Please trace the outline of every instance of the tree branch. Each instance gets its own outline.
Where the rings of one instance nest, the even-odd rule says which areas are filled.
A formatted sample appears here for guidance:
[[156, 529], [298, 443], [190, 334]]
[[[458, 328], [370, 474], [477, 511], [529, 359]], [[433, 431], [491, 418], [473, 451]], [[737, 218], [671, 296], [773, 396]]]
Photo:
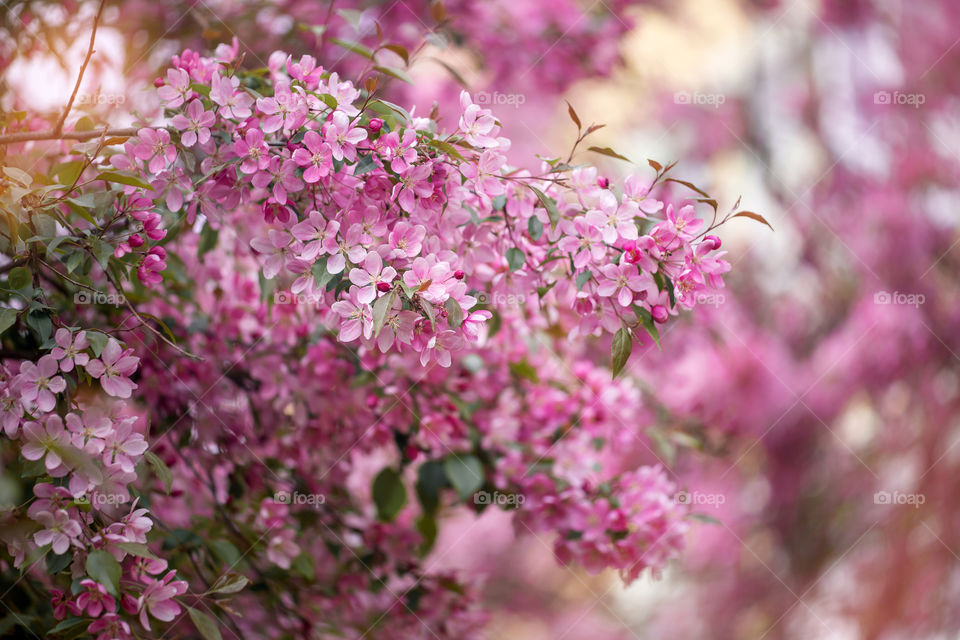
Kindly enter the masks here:
[[84, 141], [103, 136], [118, 137], [131, 137], [137, 135], [138, 128], [104, 128], [99, 130], [64, 132], [59, 132], [55, 130], [29, 131], [0, 135], [0, 145], [4, 145], [30, 141], [57, 140], [64, 140], [68, 139]]
[[94, 18], [91, 36], [87, 53], [79, 71], [77, 80], [71, 95], [64, 111], [54, 129], [57, 135], [61, 133], [66, 120], [74, 102], [81, 84], [84, 73], [94, 51], [95, 39], [99, 21], [107, 0], [101, 0]]

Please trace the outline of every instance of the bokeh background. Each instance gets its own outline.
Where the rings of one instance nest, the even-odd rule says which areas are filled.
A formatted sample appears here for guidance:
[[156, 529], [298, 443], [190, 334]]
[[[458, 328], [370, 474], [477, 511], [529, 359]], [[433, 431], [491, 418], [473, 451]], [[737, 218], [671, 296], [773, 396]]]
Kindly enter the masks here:
[[[482, 575], [484, 600], [492, 612], [488, 637], [545, 640], [657, 638], [956, 638], [960, 632], [960, 394], [960, 327], [958, 165], [960, 150], [960, 4], [953, 0], [675, 0], [671, 2], [512, 0], [369, 2], [214, 0], [109, 2], [78, 105], [91, 121], [127, 125], [156, 109], [147, 89], [171, 55], [188, 46], [203, 51], [235, 38], [250, 66], [266, 66], [274, 49], [310, 54], [345, 75], [364, 72], [363, 63], [331, 44], [332, 38], [370, 39], [377, 19], [417, 54], [409, 70], [415, 89], [397, 82], [388, 90], [423, 109], [453, 109], [462, 83], [502, 115], [515, 163], [536, 168], [536, 155], [565, 156], [576, 135], [564, 99], [572, 103], [583, 122], [605, 123], [591, 143], [611, 147], [634, 163], [592, 154], [577, 155], [577, 162], [597, 162], [609, 176], [648, 171], [646, 160], [680, 161], [675, 173], [711, 191], [726, 211], [742, 196], [742, 207], [763, 214], [775, 230], [739, 218], [721, 229], [733, 268], [724, 295], [705, 299], [688, 320], [671, 326], [663, 337], [663, 352], [647, 351], [629, 365], [648, 392], [656, 421], [635, 425], [646, 437], [642, 462], [661, 462], [702, 517], [689, 534], [687, 553], [660, 577], [647, 576], [625, 589], [615, 575], [592, 575], [556, 564], [550, 542], [514, 528], [508, 515], [490, 509], [481, 517], [452, 515], [429, 562]], [[48, 117], [65, 103], [87, 42], [95, 2], [4, 2], [0, 38], [0, 104], [4, 116]], [[327, 32], [308, 27], [329, 21]]]

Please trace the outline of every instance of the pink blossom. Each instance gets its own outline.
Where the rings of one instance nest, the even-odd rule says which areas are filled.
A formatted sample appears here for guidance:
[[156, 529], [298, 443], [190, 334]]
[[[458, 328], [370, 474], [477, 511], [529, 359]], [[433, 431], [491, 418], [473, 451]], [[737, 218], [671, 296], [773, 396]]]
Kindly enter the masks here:
[[329, 144], [325, 143], [316, 131], [308, 131], [305, 136], [303, 142], [306, 148], [299, 148], [294, 151], [293, 159], [300, 167], [308, 167], [304, 172], [303, 178], [305, 182], [312, 184], [329, 175], [332, 168], [332, 151]]
[[190, 85], [190, 77], [186, 71], [179, 69], [168, 69], [166, 75], [166, 80], [165, 84], [157, 89], [157, 95], [166, 102], [166, 107], [172, 109], [181, 106], [192, 92]]
[[239, 79], [235, 77], [226, 77], [216, 72], [212, 77], [210, 97], [213, 102], [220, 106], [219, 112], [222, 117], [240, 120], [250, 117], [252, 113], [250, 108], [253, 103], [253, 98], [244, 91], [238, 89]]
[[100, 454], [105, 446], [105, 438], [112, 433], [113, 423], [108, 417], [93, 411], [86, 411], [82, 417], [74, 413], [67, 413], [65, 420], [67, 429], [71, 432], [71, 441], [74, 447], [94, 455]]
[[185, 581], [172, 580], [177, 572], [171, 571], [159, 580], [150, 580], [138, 600], [139, 620], [142, 626], [149, 631], [152, 631], [149, 622], [148, 614], [153, 617], [164, 622], [171, 622], [180, 611], [180, 606], [173, 600], [176, 596], [181, 595], [187, 591], [188, 585]]
[[258, 237], [251, 240], [249, 245], [265, 258], [263, 268], [264, 278], [273, 279], [284, 267], [290, 257], [293, 250], [291, 243], [293, 239], [289, 232], [270, 228], [266, 238]]
[[561, 250], [574, 255], [574, 267], [581, 270], [592, 262], [597, 262], [603, 259], [607, 250], [603, 244], [600, 230], [588, 221], [585, 217], [581, 216], [572, 221], [563, 221], [565, 235], [560, 239], [558, 246]]
[[213, 112], [204, 110], [203, 103], [198, 99], [194, 99], [187, 105], [186, 114], [178, 114], [172, 118], [171, 123], [179, 130], [184, 131], [181, 135], [181, 143], [186, 147], [191, 147], [198, 143], [205, 144], [211, 137], [210, 127], [215, 124], [215, 116]]
[[134, 147], [133, 152], [135, 157], [148, 162], [147, 168], [152, 174], [157, 174], [165, 168], [167, 164], [175, 161], [177, 157], [177, 150], [171, 143], [170, 136], [166, 129], [141, 128], [138, 132], [138, 142]]
[[367, 255], [362, 268], [355, 268], [350, 271], [349, 276], [350, 281], [358, 287], [357, 294], [357, 301], [363, 304], [371, 304], [378, 294], [377, 286], [382, 283], [390, 283], [397, 277], [397, 273], [393, 267], [389, 266], [384, 268], [382, 259], [378, 253], [370, 251]]
[[129, 624], [125, 621], [116, 613], [107, 613], [90, 624], [86, 631], [92, 635], [96, 635], [96, 640], [132, 640], [131, 630]]
[[133, 472], [135, 465], [135, 460], [147, 450], [148, 445], [142, 434], [134, 432], [131, 422], [121, 422], [116, 428], [114, 432], [107, 437], [103, 452], [103, 461], [106, 466], [118, 465], [125, 472]]
[[81, 525], [70, 517], [66, 511], [59, 510], [54, 512], [41, 511], [37, 514], [36, 519], [44, 528], [33, 535], [35, 543], [39, 546], [50, 544], [52, 552], [58, 555], [65, 553], [73, 543], [79, 545], [78, 539], [82, 534]]
[[86, 366], [87, 372], [93, 377], [99, 379], [104, 391], [112, 396], [122, 398], [129, 398], [132, 391], [139, 386], [128, 378], [136, 371], [140, 359], [133, 355], [133, 349], [124, 350], [118, 341], [114, 338], [110, 338], [102, 352], [100, 358], [92, 360]]
[[324, 125], [324, 133], [326, 142], [331, 149], [333, 158], [339, 161], [345, 158], [352, 162], [356, 160], [356, 145], [367, 138], [367, 131], [361, 127], [354, 127], [346, 113], [338, 110], [333, 113], [331, 120]]
[[258, 129], [252, 128], [247, 130], [243, 138], [235, 142], [233, 146], [234, 153], [241, 158], [240, 169], [244, 172], [250, 174], [267, 168], [270, 162], [269, 149], [265, 141], [263, 132]]
[[282, 203], [287, 202], [289, 193], [295, 193], [303, 189], [303, 183], [296, 173], [296, 164], [293, 160], [281, 158], [277, 156], [270, 156], [268, 165], [265, 170], [255, 173], [251, 181], [256, 188], [265, 188], [272, 180], [273, 184], [272, 195], [276, 201]]
[[421, 225], [412, 225], [405, 221], [399, 221], [390, 232], [388, 237], [391, 251], [389, 255], [390, 258], [414, 258], [421, 252], [423, 240], [426, 234], [426, 228]]
[[74, 365], [85, 366], [89, 361], [89, 355], [84, 351], [90, 347], [85, 331], [78, 331], [74, 338], [68, 329], [60, 328], [55, 332], [55, 340], [58, 346], [53, 348], [50, 355], [60, 361], [60, 369], [65, 372], [73, 371]]
[[40, 358], [36, 364], [26, 361], [21, 362], [19, 378], [19, 387], [22, 402], [35, 403], [41, 412], [48, 412], [53, 410], [56, 404], [56, 395], [66, 390], [66, 382], [63, 377], [56, 375], [59, 371], [59, 365], [56, 357], [49, 354]]
[[635, 292], [652, 295], [657, 295], [657, 289], [652, 277], [646, 273], [640, 273], [636, 266], [623, 260], [620, 265], [608, 264], [600, 268], [601, 278], [597, 291], [598, 295], [606, 297], [616, 297], [618, 303], [625, 308], [633, 302]]
[[291, 228], [292, 235], [304, 245], [299, 257], [308, 262], [313, 262], [321, 255], [334, 253], [337, 249], [337, 235], [341, 224], [335, 220], [329, 222], [316, 210], [309, 212], [308, 219], [298, 223]]
[[459, 123], [459, 128], [467, 142], [478, 147], [492, 147], [497, 146], [496, 133], [496, 122], [489, 110], [483, 109], [474, 103], [467, 92], [463, 90], [460, 97], [460, 103], [463, 110]]
[[355, 340], [362, 334], [365, 338], [369, 338], [372, 333], [372, 311], [369, 304], [358, 301], [358, 287], [352, 287], [347, 297], [336, 302], [330, 308], [341, 317], [339, 337], [340, 342], [349, 342]]
[[91, 579], [83, 579], [79, 584], [86, 589], [77, 596], [75, 604], [77, 610], [75, 615], [82, 615], [85, 609], [87, 615], [95, 618], [100, 616], [104, 612], [111, 613], [115, 613], [116, 602], [113, 597], [109, 595], [105, 587]]

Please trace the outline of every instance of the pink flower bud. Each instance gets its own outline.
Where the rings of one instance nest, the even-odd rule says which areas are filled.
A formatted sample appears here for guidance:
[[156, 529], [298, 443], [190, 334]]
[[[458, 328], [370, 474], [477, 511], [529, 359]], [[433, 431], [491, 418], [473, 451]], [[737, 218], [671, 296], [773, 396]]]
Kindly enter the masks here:
[[462, 270], [456, 270], [454, 273], [454, 278], [458, 280], [462, 280], [465, 276], [465, 272]]
[[138, 234], [133, 234], [128, 240], [129, 245], [134, 248], [142, 246], [145, 242], [143, 238]]
[[165, 81], [162, 78], [158, 77], [153, 82], [154, 86], [157, 88], [161, 87], [165, 85]]
[[709, 245], [712, 251], [720, 248], [722, 243], [720, 237], [713, 235], [708, 235], [704, 237], [703, 242], [704, 245]]
[[371, 118], [368, 125], [370, 130], [374, 132], [379, 132], [383, 125], [383, 120], [379, 118]]
[[666, 322], [668, 318], [668, 311], [664, 306], [660, 305], [655, 305], [651, 310], [651, 314], [655, 322], [662, 324]]
[[598, 177], [597, 181], [597, 185], [602, 189], [607, 189], [609, 186], [609, 179], [601, 176], [602, 177]]

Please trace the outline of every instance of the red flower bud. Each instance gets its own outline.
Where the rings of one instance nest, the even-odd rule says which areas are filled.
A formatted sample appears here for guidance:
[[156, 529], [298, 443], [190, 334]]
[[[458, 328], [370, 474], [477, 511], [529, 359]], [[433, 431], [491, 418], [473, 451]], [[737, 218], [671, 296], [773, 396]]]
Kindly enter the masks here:
[[165, 81], [161, 78], [159, 77], [155, 79], [153, 83], [156, 88], [157, 88], [161, 87], [165, 85]]
[[381, 292], [387, 292], [391, 290], [391, 284], [387, 282], [378, 282], [376, 286], [377, 290]]
[[601, 176], [602, 177], [598, 177], [597, 181], [597, 185], [602, 189], [607, 189], [609, 186], [609, 179]]
[[454, 278], [458, 280], [460, 280], [464, 279], [465, 275], [465, 274], [463, 270], [456, 270], [454, 273]]

